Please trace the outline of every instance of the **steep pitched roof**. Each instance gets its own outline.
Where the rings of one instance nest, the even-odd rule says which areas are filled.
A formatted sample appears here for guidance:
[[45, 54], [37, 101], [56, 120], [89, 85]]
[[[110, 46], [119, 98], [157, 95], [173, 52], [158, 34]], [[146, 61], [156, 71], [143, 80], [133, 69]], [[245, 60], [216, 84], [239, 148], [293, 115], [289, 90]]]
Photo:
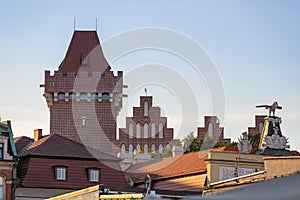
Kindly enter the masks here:
[[[57, 157], [63, 158], [86, 159], [94, 159], [92, 160], [99, 159], [104, 160], [119, 161], [119, 159], [91, 148], [87, 148], [83, 145], [75, 142], [62, 136], [54, 134], [52, 134], [43, 137], [37, 141], [32, 140], [28, 140], [27, 138], [16, 139], [17, 143], [17, 149], [22, 150], [18, 154], [19, 158], [20, 157], [28, 155], [36, 156]], [[22, 148], [26, 142], [25, 140], [28, 142], [26, 146]], [[21, 140], [25, 141], [25, 142], [21, 142]]]
[[204, 150], [206, 151], [195, 152], [174, 157], [170, 157], [163, 159], [159, 161], [153, 161], [137, 164], [133, 166], [126, 170], [126, 175], [135, 179], [136, 182], [144, 181], [143, 180], [146, 174], [150, 174], [152, 180], [155, 180], [167, 178], [173, 177], [172, 178], [180, 176], [190, 175], [198, 173], [202, 173], [206, 172], [206, 168], [205, 159], [207, 159], [208, 151]]
[[0, 122], [0, 134], [6, 134], [8, 136], [9, 144], [9, 152], [11, 152], [14, 157], [15, 155], [16, 157], [17, 153], [13, 137], [13, 134], [11, 126], [11, 121], [3, 121], [5, 122]]
[[74, 31], [72, 38], [65, 57], [60, 66], [59, 67], [59, 71], [66, 72], [77, 72], [82, 63], [86, 63], [83, 61], [85, 61], [89, 62], [91, 66], [97, 67], [98, 69], [101, 68], [104, 72], [109, 66], [103, 54], [102, 48], [101, 48], [98, 36], [96, 31]]

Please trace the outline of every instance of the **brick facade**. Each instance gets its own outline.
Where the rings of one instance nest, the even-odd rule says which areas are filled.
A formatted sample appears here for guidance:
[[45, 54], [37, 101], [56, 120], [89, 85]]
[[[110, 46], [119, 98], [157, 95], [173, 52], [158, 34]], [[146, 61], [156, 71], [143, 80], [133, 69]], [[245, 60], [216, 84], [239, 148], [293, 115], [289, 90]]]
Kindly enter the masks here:
[[50, 71], [45, 71], [45, 83], [40, 86], [45, 88], [44, 93], [50, 112], [50, 134], [57, 134], [93, 147], [102, 146], [108, 146], [116, 139], [116, 118], [122, 106], [123, 73], [120, 70], [115, 76], [103, 54], [96, 31], [75, 31], [71, 40], [68, 50], [64, 59], [58, 70], [54, 72], [54, 75], [50, 75]]
[[138, 154], [139, 149], [146, 154], [151, 152], [162, 153], [165, 148], [172, 144], [173, 138], [173, 129], [167, 126], [167, 117], [161, 117], [161, 111], [159, 107], [153, 107], [153, 100], [152, 96], [140, 96], [140, 107], [133, 107], [133, 117], [126, 117], [126, 128], [119, 128], [119, 139], [114, 143], [119, 147], [121, 152], [132, 153], [136, 149]]
[[255, 127], [248, 127], [248, 134], [251, 135], [261, 134], [264, 124], [264, 119], [268, 116], [266, 115], [255, 115]]
[[230, 143], [231, 140], [226, 138], [224, 138], [224, 127], [220, 127], [219, 120], [216, 116], [205, 116], [204, 119], [204, 127], [198, 127], [197, 132], [197, 136], [198, 140], [204, 140], [207, 136], [210, 137], [214, 138], [216, 142], [229, 143]]

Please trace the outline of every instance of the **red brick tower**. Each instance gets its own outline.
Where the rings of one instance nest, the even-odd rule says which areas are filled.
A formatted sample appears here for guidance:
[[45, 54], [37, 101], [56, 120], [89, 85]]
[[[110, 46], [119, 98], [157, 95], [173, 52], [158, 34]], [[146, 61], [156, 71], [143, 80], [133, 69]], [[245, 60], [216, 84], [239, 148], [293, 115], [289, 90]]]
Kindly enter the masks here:
[[126, 153], [132, 154], [134, 150], [141, 151], [145, 154], [152, 152], [163, 153], [164, 149], [170, 147], [174, 141], [173, 138], [173, 128], [167, 128], [167, 117], [161, 117], [160, 107], [153, 107], [152, 100], [152, 96], [140, 96], [140, 107], [133, 107], [133, 117], [126, 117], [126, 128], [119, 129], [119, 140], [116, 141], [116, 145], [120, 148], [121, 152]]
[[78, 142], [95, 147], [103, 145], [109, 146], [116, 138], [116, 118], [122, 106], [122, 100], [123, 76], [120, 70], [115, 77], [103, 54], [99, 39], [96, 31], [74, 31], [69, 47], [65, 56], [57, 71], [50, 75], [50, 71], [45, 71], [45, 83], [40, 86], [44, 88], [44, 93], [50, 112], [50, 134], [57, 134]]

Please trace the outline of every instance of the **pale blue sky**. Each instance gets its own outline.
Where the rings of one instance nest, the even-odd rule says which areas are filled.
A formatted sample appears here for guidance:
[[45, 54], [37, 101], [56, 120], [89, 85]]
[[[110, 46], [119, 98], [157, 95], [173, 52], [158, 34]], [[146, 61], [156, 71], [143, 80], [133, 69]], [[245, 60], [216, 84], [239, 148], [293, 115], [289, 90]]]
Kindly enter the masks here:
[[[44, 70], [56, 70], [63, 58], [73, 32], [73, 18], [76, 17], [76, 29], [94, 29], [96, 16], [98, 20], [98, 33], [101, 41], [105, 41], [115, 35], [132, 29], [148, 27], [157, 27], [175, 30], [191, 38], [204, 48], [216, 65], [222, 78], [225, 90], [226, 100], [226, 108], [225, 119], [220, 124], [225, 127], [225, 136], [230, 137], [234, 140], [249, 126], [254, 126], [254, 114], [266, 114], [265, 110], [255, 109], [255, 105], [269, 103], [277, 100], [284, 108], [277, 114], [283, 118], [282, 133], [289, 138], [292, 148], [300, 150], [300, 136], [298, 128], [300, 117], [300, 109], [298, 105], [300, 98], [299, 90], [300, 82], [300, 5], [299, 1], [203, 1], [100, 1], [9, 1], [1, 2], [0, 13], [0, 35], [1, 83], [0, 114], [2, 120], [11, 119], [15, 136], [24, 135], [31, 136], [34, 128], [43, 128], [48, 134], [48, 110], [42, 96], [43, 90], [38, 86], [44, 81]], [[150, 89], [156, 100], [156, 104], [162, 107], [165, 115], [169, 116], [169, 125], [176, 127], [177, 119], [173, 111], [179, 109], [170, 107], [161, 95], [157, 86]], [[211, 110], [208, 92], [204, 89], [203, 94], [197, 93], [203, 100], [199, 108], [199, 126], [203, 125], [203, 115], [209, 115]], [[127, 60], [138, 58], [139, 53], [117, 61], [112, 65], [113, 69], [121, 69], [126, 72], [132, 63]], [[136, 93], [134, 97], [129, 98], [129, 107], [138, 103], [138, 96], [143, 94]], [[172, 57], [160, 54], [158, 57], [164, 57], [170, 59], [166, 63], [172, 62]], [[153, 55], [149, 57], [156, 61], [164, 62]], [[196, 131], [196, 127], [190, 127], [190, 131]], [[200, 88], [205, 88], [200, 80]], [[192, 85], [195, 89], [199, 85]]]

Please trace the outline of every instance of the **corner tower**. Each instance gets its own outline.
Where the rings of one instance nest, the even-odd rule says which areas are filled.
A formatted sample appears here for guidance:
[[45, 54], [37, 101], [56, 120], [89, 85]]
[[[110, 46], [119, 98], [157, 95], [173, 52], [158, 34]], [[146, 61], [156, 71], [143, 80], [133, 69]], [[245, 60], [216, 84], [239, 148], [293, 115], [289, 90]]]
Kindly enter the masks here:
[[94, 147], [104, 144], [111, 144], [109, 141], [113, 142], [116, 137], [116, 122], [117, 116], [122, 107], [123, 74], [119, 70], [115, 76], [104, 56], [99, 40], [98, 36], [96, 31], [74, 31], [69, 47], [65, 56], [57, 71], [51, 76], [49, 71], [45, 71], [45, 82], [40, 86], [44, 88], [44, 93], [50, 113], [50, 134], [57, 134], [81, 143]]

